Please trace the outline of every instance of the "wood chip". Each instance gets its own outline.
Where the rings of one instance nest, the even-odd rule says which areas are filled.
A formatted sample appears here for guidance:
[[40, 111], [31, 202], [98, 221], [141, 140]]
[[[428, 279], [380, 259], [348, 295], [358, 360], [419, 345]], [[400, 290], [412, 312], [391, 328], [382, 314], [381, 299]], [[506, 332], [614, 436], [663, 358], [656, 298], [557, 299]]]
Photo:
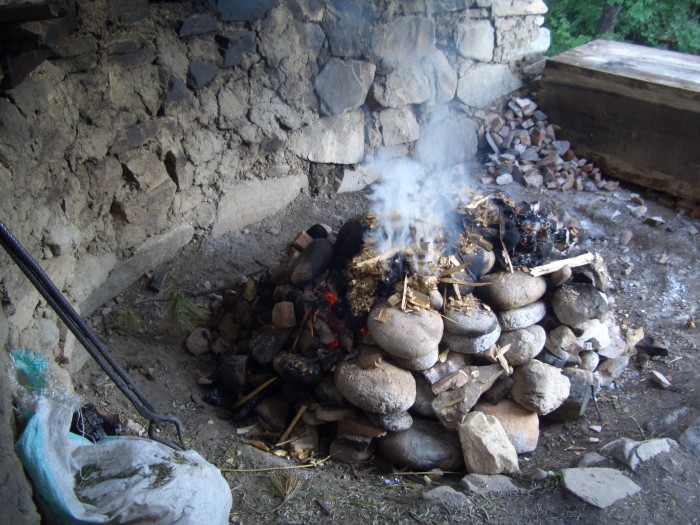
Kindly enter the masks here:
[[622, 234], [620, 238], [620, 244], [623, 245], [628, 245], [631, 240], [633, 237], [633, 232], [629, 230], [625, 230]]
[[662, 374], [660, 372], [652, 370], [651, 373], [652, 380], [663, 389], [668, 389], [671, 385], [671, 381]]

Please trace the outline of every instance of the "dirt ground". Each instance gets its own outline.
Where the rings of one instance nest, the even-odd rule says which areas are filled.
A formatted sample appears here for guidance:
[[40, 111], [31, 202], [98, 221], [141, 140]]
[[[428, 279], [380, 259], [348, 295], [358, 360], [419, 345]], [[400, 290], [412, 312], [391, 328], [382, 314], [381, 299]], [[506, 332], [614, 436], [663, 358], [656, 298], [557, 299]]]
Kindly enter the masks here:
[[[667, 345], [670, 356], [651, 361], [644, 369], [635, 357], [614, 385], [598, 394], [601, 422], [592, 403], [582, 419], [564, 424], [541, 425], [540, 443], [535, 453], [520, 455], [521, 474], [513, 479], [525, 492], [506, 496], [469, 496], [471, 507], [450, 508], [422, 500], [420, 496], [427, 488], [421, 476], [397, 474], [380, 458], [359, 467], [328, 460], [317, 467], [283, 471], [299, 483], [285, 501], [273, 488], [271, 471], [239, 471], [294, 464], [245, 444], [246, 435], [238, 435], [225, 410], [201, 401], [208, 388], [197, 384], [198, 379], [217, 368], [214, 355], [190, 356], [182, 345], [186, 332], [170, 327], [163, 303], [136, 304], [139, 300], [153, 296], [146, 276], [91, 318], [93, 326], [161, 412], [178, 416], [184, 425], [187, 444], [223, 470], [234, 496], [231, 522], [244, 524], [281, 523], [484, 523], [700, 523], [700, 459], [681, 448], [643, 465], [637, 472], [625, 471], [643, 490], [602, 511], [587, 504], [560, 488], [556, 474], [563, 468], [574, 466], [582, 454], [622, 436], [638, 440], [665, 436], [676, 439], [700, 413], [700, 392], [696, 375], [700, 362], [700, 330], [688, 327], [689, 317], [700, 323], [699, 234], [693, 234], [700, 222], [673, 208], [657, 204], [657, 194], [623, 184], [617, 191], [593, 193], [527, 190], [515, 183], [505, 187], [484, 187], [474, 178], [464, 182], [484, 192], [503, 190], [514, 200], [539, 201], [544, 209], [564, 211], [580, 219], [586, 234], [578, 249], [600, 252], [609, 267], [618, 320], [624, 326], [639, 328]], [[240, 232], [215, 240], [197, 239], [157, 270], [168, 270], [168, 284], [193, 292], [231, 284], [281, 258], [294, 233], [322, 221], [337, 230], [343, 221], [367, 209], [366, 194], [336, 195], [323, 191], [317, 197], [300, 196], [285, 212]], [[87, 364], [76, 381], [79, 394], [132, 422], [143, 422], [94, 364]], [[630, 214], [631, 194], [639, 192], [649, 209], [648, 216], [661, 216], [666, 223], [655, 227]], [[652, 368], [671, 379], [673, 388], [662, 390], [649, 379]], [[524, 475], [536, 467], [554, 474], [544, 481], [529, 482]], [[447, 475], [438, 482], [458, 487], [462, 475]], [[135, 325], [124, 323], [126, 310], [136, 311], [139, 319]], [[620, 245], [619, 238], [626, 229], [634, 234], [628, 245]], [[597, 435], [588, 426], [603, 425], [603, 431]], [[590, 437], [600, 437], [600, 443], [589, 442]], [[633, 263], [629, 276], [622, 273]]]

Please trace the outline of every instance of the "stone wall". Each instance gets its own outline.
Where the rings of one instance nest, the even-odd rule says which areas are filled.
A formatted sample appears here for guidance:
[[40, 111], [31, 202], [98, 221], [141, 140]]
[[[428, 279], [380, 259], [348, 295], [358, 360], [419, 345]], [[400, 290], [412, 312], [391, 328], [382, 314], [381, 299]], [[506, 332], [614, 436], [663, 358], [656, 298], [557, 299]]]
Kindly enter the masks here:
[[[428, 163], [436, 147], [450, 164], [468, 161], [476, 152], [479, 127], [494, 102], [521, 87], [536, 70], [549, 43], [548, 30], [540, 28], [546, 8], [542, 0], [334, 0], [149, 2], [145, 0], [75, 0], [77, 27], [68, 37], [48, 42], [50, 57], [17, 86], [0, 93], [0, 217], [85, 316], [191, 240], [195, 233], [221, 236], [275, 213], [300, 194], [360, 190], [377, 177], [362, 161], [413, 155]], [[0, 286], [9, 329], [8, 346], [26, 346], [50, 352], [73, 372], [83, 364], [84, 354], [31, 286], [3, 253]], [[429, 121], [438, 119], [440, 130], [449, 130], [450, 145], [438, 147]]]

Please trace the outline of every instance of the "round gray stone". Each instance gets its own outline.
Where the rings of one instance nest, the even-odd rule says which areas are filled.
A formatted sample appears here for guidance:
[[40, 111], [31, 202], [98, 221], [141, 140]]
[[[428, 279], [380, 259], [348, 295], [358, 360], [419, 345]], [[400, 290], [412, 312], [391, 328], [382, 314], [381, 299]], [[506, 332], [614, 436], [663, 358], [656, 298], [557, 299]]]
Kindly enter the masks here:
[[435, 351], [441, 339], [444, 327], [443, 322], [439, 314], [429, 310], [406, 312], [398, 308], [389, 307], [384, 303], [380, 303], [369, 312], [367, 325], [370, 334], [376, 343], [386, 352], [397, 357], [408, 358], [422, 357]]
[[496, 324], [494, 330], [484, 335], [473, 337], [452, 334], [448, 332], [443, 333], [442, 342], [448, 346], [452, 351], [467, 354], [480, 354], [487, 351], [498, 339], [501, 333], [500, 325]]
[[417, 357], [401, 358], [403, 357], [392, 356], [391, 359], [402, 368], [413, 371], [420, 371], [429, 369], [438, 361], [439, 351], [436, 346], [433, 351], [423, 356]]
[[574, 327], [590, 319], [597, 319], [602, 320], [608, 312], [608, 305], [606, 299], [595, 286], [585, 283], [572, 283], [562, 285], [556, 289], [552, 297], [551, 304], [553, 310], [558, 319], [564, 324]]
[[525, 364], [516, 368], [513, 376], [514, 384], [510, 394], [515, 401], [526, 409], [541, 415], [548, 414], [563, 404], [569, 395], [570, 387], [570, 381], [559, 369], [537, 360], [531, 360]]
[[545, 329], [538, 325], [533, 325], [525, 328], [501, 333], [498, 342], [498, 346], [502, 347], [509, 344], [511, 348], [503, 355], [510, 366], [518, 366], [526, 363], [539, 354], [544, 346], [546, 335]]
[[521, 329], [533, 325], [543, 319], [546, 314], [546, 306], [544, 301], [536, 301], [531, 304], [516, 308], [499, 312], [498, 317], [502, 330], [508, 331]]
[[441, 423], [419, 419], [415, 419], [412, 427], [404, 432], [392, 433], [378, 440], [378, 450], [388, 460], [395, 465], [421, 471], [436, 468], [447, 470], [460, 470], [464, 468], [464, 462], [460, 442], [457, 433], [447, 430]]
[[416, 391], [415, 380], [411, 373], [387, 362], [379, 362], [375, 368], [362, 369], [356, 361], [348, 361], [338, 364], [334, 374], [334, 379], [336, 386], [343, 396], [352, 404], [369, 412], [384, 414], [408, 410], [415, 403]]
[[416, 377], [416, 399], [411, 409], [411, 411], [420, 416], [427, 418], [435, 419], [436, 417], [432, 406], [432, 402], [435, 397], [430, 384], [422, 377]]
[[577, 342], [577, 338], [571, 329], [571, 328], [565, 325], [559, 325], [548, 333], [545, 346], [549, 351], [559, 348], [565, 349]]
[[468, 263], [467, 267], [470, 273], [478, 278], [490, 271], [494, 265], [496, 260], [494, 252], [489, 250], [486, 250], [477, 246], [470, 246], [471, 251], [467, 253], [462, 252], [462, 258], [463, 262]]
[[535, 277], [520, 271], [510, 272], [499, 272], [483, 275], [481, 282], [492, 283], [488, 286], [482, 286], [475, 289], [475, 294], [494, 309], [499, 310], [507, 310], [527, 305], [541, 298], [546, 290], [546, 280], [542, 277]]
[[493, 332], [499, 323], [496, 314], [489, 308], [484, 307], [479, 300], [470, 305], [462, 307], [458, 310], [447, 308], [444, 313], [446, 320], [444, 321], [445, 331], [452, 334], [473, 337], [478, 337]]
[[393, 432], [401, 432], [409, 429], [413, 424], [413, 419], [409, 413], [405, 411], [386, 414], [379, 414], [367, 412], [365, 414], [371, 423], [383, 429]]

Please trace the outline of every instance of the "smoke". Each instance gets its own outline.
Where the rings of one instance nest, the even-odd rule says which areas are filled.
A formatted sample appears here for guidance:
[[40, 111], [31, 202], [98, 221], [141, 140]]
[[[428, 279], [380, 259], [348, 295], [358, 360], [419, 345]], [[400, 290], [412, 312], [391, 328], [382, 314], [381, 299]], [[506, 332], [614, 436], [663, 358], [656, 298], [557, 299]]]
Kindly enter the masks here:
[[455, 212], [454, 191], [460, 184], [464, 186], [464, 172], [453, 168], [455, 164], [462, 163], [473, 156], [467, 136], [470, 132], [476, 137], [473, 127], [456, 121], [447, 111], [436, 111], [430, 121], [421, 131], [422, 135], [416, 146], [415, 159], [402, 158], [371, 163], [370, 169], [379, 172], [379, 178], [373, 187], [371, 195], [371, 211], [377, 220], [378, 228], [369, 232], [368, 236], [373, 239], [376, 252], [383, 253], [392, 249], [407, 250], [415, 255], [412, 259], [415, 270], [421, 273], [429, 273], [428, 264], [443, 250], [435, 251], [436, 243], [454, 242], [453, 235], [457, 228], [458, 217]]
[[414, 254], [411, 260], [414, 270], [424, 274], [432, 273], [428, 265], [439, 255], [446, 253], [445, 246], [436, 249], [437, 242], [449, 245], [455, 242], [460, 230], [459, 218], [455, 210], [459, 194], [455, 191], [467, 187], [464, 165], [475, 157], [476, 145], [476, 130], [472, 121], [465, 116], [440, 108], [433, 112], [429, 122], [421, 128], [421, 136], [416, 145], [413, 158], [403, 158], [373, 162], [368, 168], [380, 173], [370, 195], [372, 214], [376, 217], [378, 228], [368, 233], [378, 254], [397, 249]]

